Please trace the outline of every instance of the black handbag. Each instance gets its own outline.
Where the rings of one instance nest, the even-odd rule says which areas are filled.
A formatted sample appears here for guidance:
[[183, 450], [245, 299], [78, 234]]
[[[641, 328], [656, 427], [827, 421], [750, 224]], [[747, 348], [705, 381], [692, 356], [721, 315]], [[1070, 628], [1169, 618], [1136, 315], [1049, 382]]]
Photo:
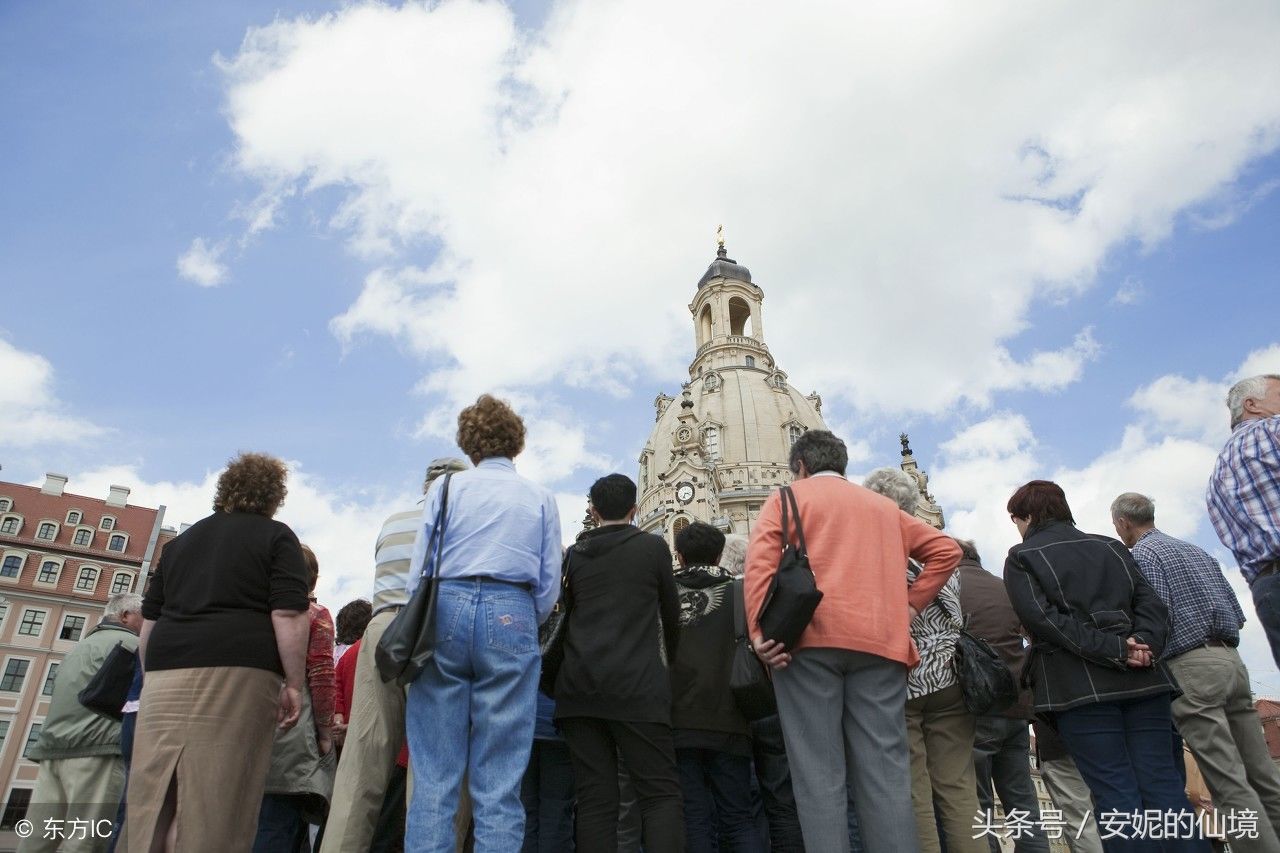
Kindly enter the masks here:
[[450, 479], [451, 473], [445, 475], [440, 506], [426, 550], [419, 583], [410, 599], [388, 625], [381, 637], [375, 650], [375, 662], [381, 678], [385, 682], [395, 681], [398, 686], [404, 686], [415, 680], [433, 657], [440, 554], [443, 546]]
[[[791, 486], [781, 488], [781, 528], [783, 552], [759, 613], [758, 619], [764, 640], [775, 640], [788, 650], [793, 648], [810, 622], [823, 594], [816, 586], [816, 580], [810, 566], [798, 507]], [[790, 543], [788, 511], [789, 504], [794, 515], [796, 545]]]
[[986, 641], [972, 634], [960, 625], [954, 657], [954, 661], [966, 708], [973, 715], [995, 714], [1011, 706], [1018, 699], [1018, 688], [1015, 678], [1003, 660]]
[[137, 652], [127, 648], [119, 641], [108, 654], [100, 668], [77, 695], [78, 701], [89, 710], [118, 721], [123, 719], [122, 707], [127, 700], [137, 662]]
[[777, 714], [777, 707], [772, 682], [763, 664], [756, 655], [746, 629], [743, 581], [739, 578], [732, 582], [734, 629], [733, 657], [730, 670], [729, 687], [739, 712], [749, 721], [755, 721]]
[[555, 682], [564, 659], [564, 653], [571, 599], [569, 590], [568, 575], [572, 548], [568, 548], [562, 561], [561, 576], [561, 594], [548, 618], [539, 628], [539, 646], [541, 657], [541, 669], [538, 689], [547, 696], [554, 696]]

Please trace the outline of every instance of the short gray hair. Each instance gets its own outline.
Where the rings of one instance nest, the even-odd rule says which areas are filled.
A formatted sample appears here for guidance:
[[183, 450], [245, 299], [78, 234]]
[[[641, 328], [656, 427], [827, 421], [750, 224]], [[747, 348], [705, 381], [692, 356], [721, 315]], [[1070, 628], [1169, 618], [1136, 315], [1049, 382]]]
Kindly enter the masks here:
[[743, 576], [748, 541], [747, 537], [741, 534], [726, 534], [725, 542], [720, 559], [720, 566], [735, 577]]
[[864, 479], [863, 486], [868, 489], [891, 499], [906, 513], [914, 514], [919, 502], [919, 487], [910, 475], [895, 467], [882, 467], [874, 470]]
[[1233, 428], [1243, 420], [1244, 406], [1247, 399], [1261, 397], [1266, 393], [1268, 381], [1280, 381], [1280, 375], [1270, 374], [1263, 374], [1241, 380], [1231, 387], [1228, 393], [1226, 402], [1231, 416], [1231, 424]]
[[466, 461], [455, 457], [443, 457], [432, 460], [429, 464], [425, 473], [423, 487], [424, 495], [433, 481], [444, 474], [465, 471], [471, 467]]
[[1120, 495], [1112, 503], [1110, 508], [1112, 519], [1122, 518], [1136, 525], [1143, 525], [1154, 524], [1155, 516], [1154, 500], [1137, 492], [1128, 492]]
[[114, 594], [109, 597], [103, 615], [104, 619], [120, 620], [124, 613], [141, 613], [142, 597], [139, 593], [127, 592]]

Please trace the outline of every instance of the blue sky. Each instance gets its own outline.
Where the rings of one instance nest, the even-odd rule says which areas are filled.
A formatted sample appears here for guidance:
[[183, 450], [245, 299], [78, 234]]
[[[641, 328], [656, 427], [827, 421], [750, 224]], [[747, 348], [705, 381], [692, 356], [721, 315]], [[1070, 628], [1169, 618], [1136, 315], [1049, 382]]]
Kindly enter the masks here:
[[[29, 483], [57, 470], [88, 494], [122, 481], [142, 500], [167, 503], [172, 522], [200, 517], [214, 472], [237, 449], [267, 449], [297, 463], [293, 499], [281, 514], [320, 550], [333, 605], [365, 590], [370, 545], [380, 517], [409, 499], [427, 458], [449, 452], [452, 413], [482, 389], [507, 393], [531, 420], [531, 450], [520, 463], [560, 495], [569, 533], [591, 479], [611, 468], [632, 473], [658, 391], [676, 392], [693, 346], [686, 306], [724, 222], [730, 251], [764, 287], [766, 341], [797, 387], [823, 393], [828, 421], [852, 443], [857, 472], [896, 460], [896, 433], [905, 428], [957, 535], [975, 536], [993, 567], [1014, 536], [1000, 509], [1012, 485], [1035, 475], [1060, 478], [1086, 526], [1105, 532], [1105, 504], [1127, 487], [1152, 492], [1171, 533], [1217, 548], [1203, 515], [1202, 486], [1226, 425], [1219, 395], [1240, 371], [1280, 370], [1273, 296], [1280, 262], [1280, 73], [1270, 55], [1280, 18], [1269, 3], [1168, 12], [1159, 4], [1131, 4], [1083, 22], [1065, 4], [906, 15], [891, 5], [763, 10], [750, 5], [625, 3], [276, 4], [5, 4], [0, 7], [0, 270], [0, 361], [13, 381], [0, 400], [15, 416], [0, 431], [0, 477]], [[1259, 690], [1280, 695], [1280, 676], [1250, 631], [1248, 656]]]

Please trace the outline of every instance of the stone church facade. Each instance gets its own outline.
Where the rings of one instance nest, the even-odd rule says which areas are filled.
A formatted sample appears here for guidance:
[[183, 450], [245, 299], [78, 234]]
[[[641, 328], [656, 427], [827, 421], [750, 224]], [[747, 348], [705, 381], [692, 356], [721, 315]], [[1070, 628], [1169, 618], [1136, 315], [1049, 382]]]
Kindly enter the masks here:
[[[764, 339], [762, 305], [765, 295], [746, 267], [729, 258], [721, 241], [717, 255], [699, 281], [689, 309], [695, 332], [694, 356], [678, 396], [660, 394], [655, 400], [655, 424], [639, 458], [637, 526], [673, 542], [675, 533], [694, 520], [710, 523], [727, 533], [747, 533], [771, 491], [793, 480], [787, 464], [792, 443], [807, 430], [828, 428], [821, 415], [822, 401], [818, 393], [803, 394], [790, 384], [787, 374], [778, 366]], [[922, 500], [918, 516], [941, 528], [943, 515], [927, 492], [927, 476], [919, 470], [903, 435], [902, 467], [920, 484]]]

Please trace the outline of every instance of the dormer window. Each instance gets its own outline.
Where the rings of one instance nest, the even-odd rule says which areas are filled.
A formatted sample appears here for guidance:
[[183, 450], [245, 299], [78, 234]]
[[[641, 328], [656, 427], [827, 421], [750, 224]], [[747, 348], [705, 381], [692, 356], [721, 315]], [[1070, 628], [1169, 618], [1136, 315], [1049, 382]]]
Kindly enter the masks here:
[[68, 525], [76, 525], [80, 523], [83, 514], [77, 510], [72, 510], [68, 512], [65, 520]]
[[115, 525], [115, 518], [108, 516], [103, 516], [100, 522], [100, 529], [107, 531], [114, 529]]
[[0, 523], [0, 534], [16, 534], [21, 525], [21, 519], [16, 516], [7, 516]]
[[12, 503], [11, 499], [7, 498], [0, 498], [0, 512], [5, 512], [9, 511], [12, 507]]
[[120, 552], [124, 552], [127, 542], [127, 537], [122, 534], [115, 534], [110, 537], [107, 550], [111, 551]]
[[54, 522], [43, 522], [39, 525], [36, 539], [51, 541], [55, 539], [58, 527]]
[[83, 527], [76, 530], [73, 540], [74, 545], [82, 547], [87, 547], [91, 544], [93, 535], [92, 529]]

